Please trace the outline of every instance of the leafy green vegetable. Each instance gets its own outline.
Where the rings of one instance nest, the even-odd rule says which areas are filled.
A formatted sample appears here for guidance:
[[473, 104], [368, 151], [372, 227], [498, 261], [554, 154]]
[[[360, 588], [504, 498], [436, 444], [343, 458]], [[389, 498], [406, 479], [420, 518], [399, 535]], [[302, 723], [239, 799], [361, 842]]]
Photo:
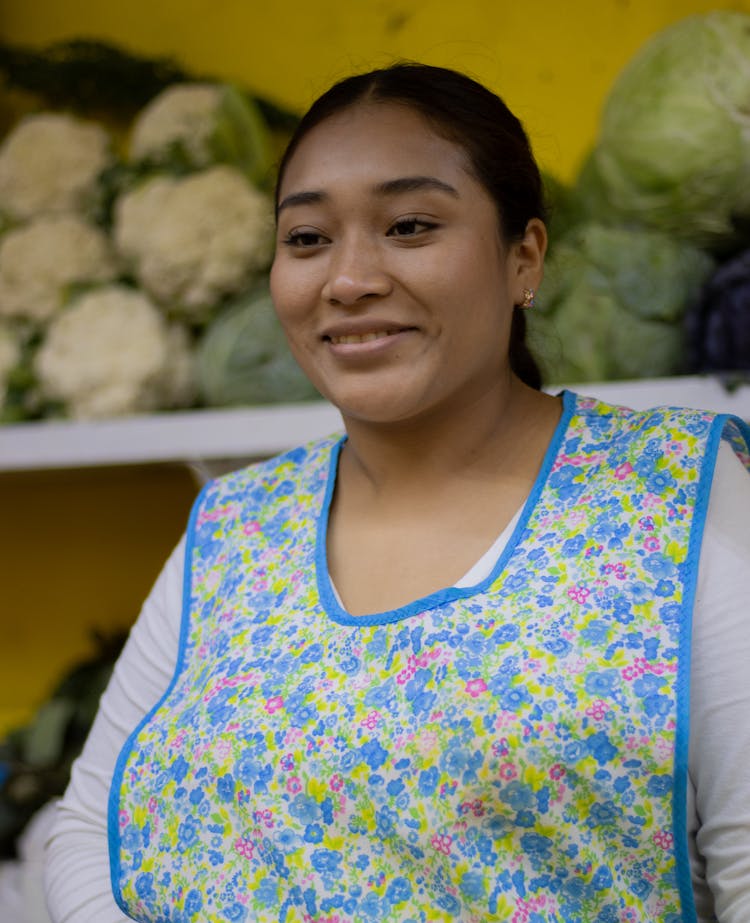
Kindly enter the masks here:
[[569, 383], [615, 379], [665, 376], [682, 372], [685, 362], [685, 338], [683, 320], [686, 309], [713, 268], [713, 260], [706, 253], [657, 231], [614, 228], [588, 223], [575, 228], [559, 242], [549, 260], [539, 299], [539, 310], [529, 314], [531, 344], [546, 366], [547, 379]]
[[205, 403], [216, 406], [261, 404], [279, 402], [293, 402], [314, 399], [318, 394], [298, 366], [289, 349], [284, 332], [275, 314], [267, 284], [263, 283], [229, 305], [209, 324], [199, 344], [197, 354], [197, 373], [199, 390]]
[[733, 248], [741, 226], [750, 218], [750, 15], [740, 12], [718, 11], [689, 17], [664, 30], [647, 43], [621, 73], [605, 103], [600, 136], [579, 186], [600, 221], [617, 218], [672, 233], [701, 246], [720, 249]]

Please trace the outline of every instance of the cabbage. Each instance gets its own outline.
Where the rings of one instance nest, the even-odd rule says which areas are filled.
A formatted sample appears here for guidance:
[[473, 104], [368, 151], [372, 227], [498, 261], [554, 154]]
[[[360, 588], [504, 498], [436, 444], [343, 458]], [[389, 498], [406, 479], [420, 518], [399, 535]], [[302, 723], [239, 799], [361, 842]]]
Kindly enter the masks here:
[[750, 372], [750, 249], [719, 266], [704, 287], [697, 302], [686, 317], [690, 358], [690, 370], [698, 372], [728, 372], [741, 370]]
[[574, 229], [559, 242], [550, 256], [538, 301], [538, 309], [529, 313], [530, 344], [546, 369], [546, 377], [558, 383], [664, 376], [682, 372], [686, 364], [684, 314], [715, 264], [708, 254], [657, 231], [608, 227], [588, 222]]
[[288, 346], [284, 332], [275, 314], [267, 284], [263, 283], [225, 307], [207, 327], [197, 349], [197, 371], [198, 387], [204, 403], [215, 406], [248, 405], [309, 400], [319, 396], [297, 364]]
[[680, 236], [698, 245], [711, 248], [731, 247], [737, 234], [750, 220], [750, 15], [741, 12], [717, 11], [702, 15], [691, 16], [666, 29], [647, 42], [619, 75], [605, 103], [599, 138], [580, 184], [582, 197], [597, 200], [596, 217], [605, 220], [633, 221]]

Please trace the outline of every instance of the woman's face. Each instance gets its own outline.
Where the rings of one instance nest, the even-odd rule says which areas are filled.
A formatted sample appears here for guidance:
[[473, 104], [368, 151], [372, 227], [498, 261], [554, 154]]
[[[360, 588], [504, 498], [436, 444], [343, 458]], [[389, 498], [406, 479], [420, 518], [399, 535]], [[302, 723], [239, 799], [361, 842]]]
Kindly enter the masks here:
[[271, 273], [271, 290], [277, 311], [298, 362], [316, 386], [346, 417], [377, 423], [409, 421], [428, 413], [457, 413], [492, 390], [509, 386], [508, 345], [512, 306], [522, 300], [522, 291], [539, 281], [528, 276], [529, 242], [506, 247], [501, 240], [495, 203], [470, 174], [464, 149], [435, 133], [421, 115], [402, 105], [369, 103], [355, 106], [320, 123], [303, 139], [289, 162], [280, 190], [276, 254]]

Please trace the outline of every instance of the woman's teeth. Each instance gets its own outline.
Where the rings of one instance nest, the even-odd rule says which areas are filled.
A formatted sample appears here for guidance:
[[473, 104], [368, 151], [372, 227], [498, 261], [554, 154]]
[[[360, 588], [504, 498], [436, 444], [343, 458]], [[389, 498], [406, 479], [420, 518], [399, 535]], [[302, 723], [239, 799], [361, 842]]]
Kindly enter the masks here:
[[357, 335], [353, 334], [338, 336], [333, 336], [329, 339], [333, 345], [343, 344], [355, 344], [368, 342], [387, 337], [390, 335], [390, 331], [381, 331], [379, 332], [374, 332]]

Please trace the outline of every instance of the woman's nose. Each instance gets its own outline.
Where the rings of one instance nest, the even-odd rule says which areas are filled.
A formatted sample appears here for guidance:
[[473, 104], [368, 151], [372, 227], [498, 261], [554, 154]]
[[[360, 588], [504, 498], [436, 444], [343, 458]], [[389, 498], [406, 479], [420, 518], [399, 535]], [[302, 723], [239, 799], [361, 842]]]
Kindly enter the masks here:
[[323, 297], [331, 303], [352, 306], [368, 296], [382, 296], [390, 292], [391, 282], [380, 262], [376, 247], [367, 245], [360, 240], [346, 245], [342, 244], [331, 256], [327, 278], [322, 291]]

